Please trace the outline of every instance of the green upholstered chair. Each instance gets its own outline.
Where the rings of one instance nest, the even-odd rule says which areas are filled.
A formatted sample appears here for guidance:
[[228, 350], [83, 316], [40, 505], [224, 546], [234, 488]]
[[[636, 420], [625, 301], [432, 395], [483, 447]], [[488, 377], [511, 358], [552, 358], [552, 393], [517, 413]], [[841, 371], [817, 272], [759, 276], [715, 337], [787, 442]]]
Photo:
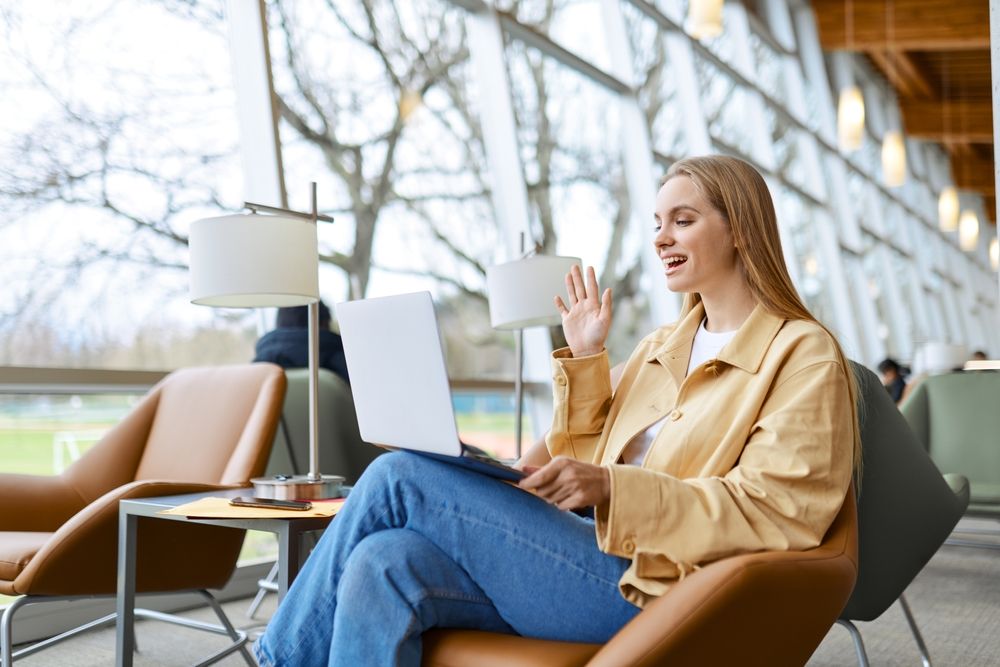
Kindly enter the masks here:
[[969, 480], [970, 503], [967, 514], [1000, 518], [1000, 371], [962, 371], [928, 377], [913, 390], [900, 409], [922, 445], [941, 470], [962, 475]]
[[862, 476], [858, 491], [858, 531], [859, 553], [858, 576], [854, 591], [838, 621], [852, 633], [860, 665], [868, 665], [861, 634], [851, 621], [869, 621], [880, 617], [898, 598], [926, 665], [931, 665], [928, 652], [904, 597], [903, 592], [950, 534], [969, 502], [968, 483], [958, 474], [946, 481], [877, 378], [870, 370], [852, 362], [858, 384], [862, 445]]
[[[370, 462], [384, 450], [364, 443], [360, 434], [350, 386], [339, 376], [322, 367], [318, 372], [319, 380], [319, 457], [321, 472], [345, 476], [347, 484], [353, 485]], [[280, 427], [273, 447], [266, 474], [303, 474], [309, 471], [308, 369], [286, 369], [287, 388]]]

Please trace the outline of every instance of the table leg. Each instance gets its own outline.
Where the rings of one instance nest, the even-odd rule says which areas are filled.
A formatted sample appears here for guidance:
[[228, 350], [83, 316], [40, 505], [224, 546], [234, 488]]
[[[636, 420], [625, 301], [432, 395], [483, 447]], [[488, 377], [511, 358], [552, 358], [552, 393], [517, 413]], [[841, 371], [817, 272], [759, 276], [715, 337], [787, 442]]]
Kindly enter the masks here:
[[294, 529], [289, 520], [278, 534], [279, 551], [278, 562], [279, 569], [278, 576], [278, 603], [282, 601], [292, 583], [297, 575], [301, 565], [302, 532]]
[[134, 642], [135, 573], [136, 569], [136, 537], [138, 516], [130, 514], [119, 508], [117, 590], [116, 605], [117, 616], [116, 623], [116, 667], [129, 667], [133, 664]]

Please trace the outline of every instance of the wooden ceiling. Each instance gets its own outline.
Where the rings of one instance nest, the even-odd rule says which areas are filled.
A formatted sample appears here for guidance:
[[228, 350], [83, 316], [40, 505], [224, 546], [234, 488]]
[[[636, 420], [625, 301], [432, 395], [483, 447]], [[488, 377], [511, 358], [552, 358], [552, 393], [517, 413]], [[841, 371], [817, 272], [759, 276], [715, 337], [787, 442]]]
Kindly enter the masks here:
[[993, 141], [989, 21], [989, 0], [812, 0], [822, 46], [826, 50], [848, 50], [863, 54], [893, 84], [900, 102], [905, 133], [909, 136], [941, 144], [950, 153], [954, 183], [958, 188], [982, 194], [987, 214], [995, 224], [996, 210]]

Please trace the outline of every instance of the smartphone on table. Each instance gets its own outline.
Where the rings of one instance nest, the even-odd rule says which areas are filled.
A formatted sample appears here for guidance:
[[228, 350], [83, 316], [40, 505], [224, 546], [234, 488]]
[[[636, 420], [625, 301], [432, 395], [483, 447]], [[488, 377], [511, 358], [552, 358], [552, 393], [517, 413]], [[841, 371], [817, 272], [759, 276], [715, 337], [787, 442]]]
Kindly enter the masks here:
[[230, 500], [230, 505], [242, 507], [247, 507], [267, 509], [279, 509], [304, 511], [312, 508], [312, 503], [308, 501], [290, 500], [250, 497], [237, 497]]

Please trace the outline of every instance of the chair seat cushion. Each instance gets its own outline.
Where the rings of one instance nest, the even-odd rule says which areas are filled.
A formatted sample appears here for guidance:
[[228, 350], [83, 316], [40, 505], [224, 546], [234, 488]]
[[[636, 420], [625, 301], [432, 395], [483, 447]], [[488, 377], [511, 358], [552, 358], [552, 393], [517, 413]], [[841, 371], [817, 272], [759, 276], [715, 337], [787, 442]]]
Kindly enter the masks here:
[[0, 533], [0, 593], [7, 594], [15, 594], [7, 592], [5, 584], [13, 582], [43, 545], [50, 539], [53, 533], [49, 532], [35, 532], [5, 531]]

